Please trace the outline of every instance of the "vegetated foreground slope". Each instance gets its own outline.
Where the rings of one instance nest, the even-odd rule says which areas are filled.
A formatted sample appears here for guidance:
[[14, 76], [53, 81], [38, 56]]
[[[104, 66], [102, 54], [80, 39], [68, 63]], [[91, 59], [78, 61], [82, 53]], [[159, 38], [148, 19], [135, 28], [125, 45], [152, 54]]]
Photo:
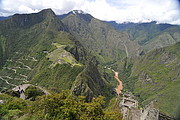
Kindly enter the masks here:
[[170, 115], [174, 115], [175, 116], [178, 114], [180, 105], [179, 101], [180, 101], [180, 71], [180, 42], [177, 43], [168, 47], [157, 49], [152, 51], [147, 54], [142, 56], [135, 60], [133, 64], [131, 76], [130, 75], [129, 80], [133, 80], [134, 78], [134, 89], [133, 91], [136, 96], [137, 95], [144, 105], [154, 100], [156, 101], [155, 103], [156, 107], [160, 109], [160, 111]]

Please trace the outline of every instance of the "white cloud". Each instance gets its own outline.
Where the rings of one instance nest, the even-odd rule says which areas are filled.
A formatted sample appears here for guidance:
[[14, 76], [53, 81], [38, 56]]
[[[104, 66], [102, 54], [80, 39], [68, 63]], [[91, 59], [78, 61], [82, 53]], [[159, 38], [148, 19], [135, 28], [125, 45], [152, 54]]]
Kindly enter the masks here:
[[31, 13], [39, 11], [46, 8], [52, 8], [55, 12], [57, 14], [63, 14], [75, 9], [80, 9], [88, 13], [89, 13], [95, 17], [102, 20], [113, 20], [121, 23], [124, 22], [146, 22], [152, 20], [157, 21], [161, 23], [165, 23], [180, 24], [180, 8], [178, 0], [2, 0], [0, 4], [0, 15], [11, 15], [15, 13]]

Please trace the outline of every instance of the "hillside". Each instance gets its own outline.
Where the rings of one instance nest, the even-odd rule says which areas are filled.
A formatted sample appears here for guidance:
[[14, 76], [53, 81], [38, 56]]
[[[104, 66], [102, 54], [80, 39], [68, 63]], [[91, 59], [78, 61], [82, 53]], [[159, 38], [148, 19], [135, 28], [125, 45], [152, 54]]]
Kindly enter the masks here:
[[130, 35], [130, 39], [133, 41], [136, 41], [141, 47], [142, 45], [143, 50], [148, 51], [158, 48], [165, 47], [169, 45], [173, 44], [179, 41], [180, 41], [180, 27], [179, 25], [163, 24], [158, 24], [157, 22], [153, 21], [149, 23], [130, 23], [118, 24], [115, 22], [112, 21], [107, 23], [111, 24], [114, 28], [122, 32], [126, 32]]
[[[97, 116], [105, 118], [113, 114], [118, 115], [114, 112], [106, 114], [102, 109], [102, 107], [106, 108], [111, 98], [112, 101], [111, 105], [117, 105], [113, 107], [109, 105], [109, 108], [118, 108], [118, 102], [115, 98], [114, 89], [118, 82], [114, 79], [112, 69], [119, 72], [119, 77], [123, 82], [123, 94], [127, 93], [130, 91], [134, 94], [141, 106], [145, 106], [152, 101], [156, 101], [155, 106], [162, 112], [171, 116], [177, 116], [180, 98], [179, 93], [180, 83], [180, 47], [180, 30], [179, 26], [165, 24], [147, 23], [137, 24], [133, 23], [123, 24], [117, 24], [113, 23], [116, 29], [106, 22], [97, 19], [89, 14], [82, 11], [75, 10], [66, 14], [57, 16], [51, 9], [46, 9], [37, 13], [29, 14], [16, 14], [4, 20], [0, 21], [0, 91], [18, 97], [19, 92], [10, 90], [22, 84], [30, 84], [43, 87], [53, 94], [50, 96], [42, 96], [34, 103], [17, 99], [2, 95], [2, 100], [11, 99], [19, 104], [24, 104], [17, 110], [23, 111], [23, 114], [30, 113], [39, 119], [46, 117], [53, 120], [53, 116], [58, 117], [68, 118], [68, 115], [72, 117], [80, 118], [80, 116], [76, 116], [76, 112], [81, 111], [79, 114], [88, 119], [87, 115], [89, 111], [101, 111]], [[68, 110], [67, 116], [63, 116], [65, 111], [59, 111], [54, 115], [56, 107], [48, 110], [42, 104], [50, 105], [49, 108], [53, 106], [64, 107], [63, 110]], [[0, 106], [1, 108], [11, 113], [11, 109], [8, 108], [10, 101]], [[97, 99], [98, 103], [96, 105], [96, 98], [100, 95], [105, 97], [107, 105], [99, 105], [104, 102], [101, 97]], [[75, 109], [69, 106], [82, 107], [81, 103], [85, 106], [84, 110], [79, 108]], [[38, 117], [40, 113], [47, 110], [50, 113], [44, 114]], [[30, 92], [34, 92], [37, 87], [29, 89]], [[57, 103], [49, 104], [52, 99]], [[31, 110], [28, 111], [24, 110], [30, 106]], [[61, 92], [67, 89], [69, 93]], [[68, 105], [68, 109], [64, 109]], [[36, 108], [33, 113], [33, 108]], [[120, 117], [119, 111], [117, 111]], [[38, 104], [40, 105], [38, 109]], [[138, 106], [136, 106], [138, 111]]]
[[116, 30], [110, 25], [97, 19], [86, 13], [80, 12], [77, 10], [74, 11], [64, 15], [58, 16], [62, 21], [68, 28], [70, 32], [87, 50], [96, 55], [99, 62], [102, 63], [110, 63], [115, 61], [118, 59], [122, 59], [126, 57], [126, 56], [130, 57], [131, 56], [136, 56], [136, 54], [137, 54], [135, 50], [140, 49], [138, 44], [137, 44], [129, 39], [129, 35], [125, 33], [120, 32]]
[[[80, 83], [86, 84], [84, 88], [79, 88], [81, 92], [79, 91], [77, 95], [84, 94], [89, 102], [93, 96], [97, 96], [105, 93], [96, 91], [104, 91], [106, 84], [100, 84], [105, 82], [98, 71], [96, 63], [91, 63], [96, 65], [93, 67], [88, 67], [90, 63], [86, 60], [93, 58], [93, 55], [89, 53], [81, 43], [69, 33], [67, 28], [57, 17], [51, 9], [46, 9], [38, 13], [28, 14], [16, 14], [9, 18], [5, 20], [0, 22], [0, 56], [0, 60], [1, 66], [0, 75], [1, 83], [0, 81], [1, 90], [8, 88], [12, 88], [16, 86], [21, 84], [26, 83], [38, 84], [52, 90], [58, 91], [67, 89], [71, 89], [75, 80], [76, 82], [81, 78], [76, 76], [86, 76]], [[102, 87], [93, 88], [91, 84], [95, 84]], [[94, 94], [86, 93], [88, 92], [80, 89], [87, 89]], [[87, 70], [93, 73], [89, 74], [89, 72], [81, 73]], [[91, 77], [90, 74], [96, 75], [98, 77]], [[94, 68], [97, 71], [94, 74]], [[100, 88], [102, 90], [96, 90]]]
[[134, 94], [138, 98], [140, 103], [142, 103], [142, 106], [146, 105], [152, 101], [156, 101], [155, 104], [156, 108], [157, 108], [162, 112], [170, 115], [177, 116], [179, 111], [178, 112], [180, 105], [179, 103], [180, 99], [179, 93], [180, 89], [180, 57], [180, 42], [176, 43], [176, 44], [163, 48], [156, 49], [146, 54], [141, 56], [134, 59], [128, 59], [127, 62], [123, 63], [119, 63], [117, 68], [115, 69], [120, 69], [122, 70], [122, 66], [126, 65], [127, 67], [123, 68], [124, 70], [120, 71], [121, 79], [123, 80], [124, 86], [126, 90], [131, 90]]

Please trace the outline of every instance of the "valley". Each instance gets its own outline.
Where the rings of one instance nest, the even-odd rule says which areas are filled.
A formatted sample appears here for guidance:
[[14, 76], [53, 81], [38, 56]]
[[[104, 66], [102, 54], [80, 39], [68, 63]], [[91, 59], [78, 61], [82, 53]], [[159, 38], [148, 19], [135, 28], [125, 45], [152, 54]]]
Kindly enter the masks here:
[[[125, 113], [131, 118], [136, 115], [133, 110], [142, 115], [143, 120], [148, 117], [153, 117], [150, 114], [155, 112], [172, 117], [178, 117], [180, 96], [179, 97], [180, 85], [180, 25], [158, 24], [154, 22], [137, 24], [135, 23], [119, 24], [100, 20], [87, 13], [73, 11], [63, 15], [57, 15], [50, 9], [46, 9], [37, 13], [27, 14], [16, 14], [0, 21], [0, 92], [1, 90], [0, 100], [4, 100], [5, 104], [0, 104], [0, 108], [7, 110], [6, 116], [8, 112], [12, 113], [10, 104], [17, 101], [21, 107], [17, 107], [18, 113], [23, 112], [19, 117], [44, 119], [44, 117], [51, 119], [55, 118], [59, 119], [63, 116], [64, 119], [73, 115], [78, 119], [88, 119], [87, 114], [94, 119], [120, 119], [125, 118], [129, 120]], [[120, 111], [119, 103], [125, 107], [124, 103], [128, 103], [131, 96], [133, 105], [129, 107], [124, 112]], [[20, 85], [25, 85], [27, 90], [22, 97], [17, 91]], [[118, 85], [117, 76], [123, 83], [123, 90], [119, 84], [117, 91], [113, 89]], [[120, 74], [114, 76], [112, 71]], [[95, 116], [90, 116], [93, 115], [94, 111], [98, 111]], [[133, 101], [137, 101], [139, 105], [135, 105]], [[151, 105], [149, 104], [153, 101], [157, 101]], [[44, 103], [49, 109], [43, 107]], [[69, 111], [67, 117], [65, 110]], [[25, 99], [21, 101], [18, 97]], [[73, 110], [70, 105], [75, 106]], [[150, 111], [149, 114], [143, 110]], [[154, 117], [158, 118], [157, 113]], [[31, 109], [27, 110], [30, 105]], [[101, 104], [106, 103], [106, 105]]]

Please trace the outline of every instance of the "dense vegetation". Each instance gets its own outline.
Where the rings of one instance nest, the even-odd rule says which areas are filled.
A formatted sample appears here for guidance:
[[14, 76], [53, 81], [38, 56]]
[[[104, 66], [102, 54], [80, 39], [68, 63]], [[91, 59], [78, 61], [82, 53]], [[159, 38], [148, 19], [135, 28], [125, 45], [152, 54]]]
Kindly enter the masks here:
[[1, 104], [0, 105], [0, 119], [4, 120], [9, 119], [14, 120], [12, 119], [21, 120], [35, 120], [39, 119], [42, 120], [121, 120], [121, 115], [118, 111], [114, 111], [110, 110], [106, 111], [103, 106], [105, 102], [104, 101], [102, 96], [96, 97], [98, 98], [93, 98], [92, 102], [85, 102], [85, 97], [81, 96], [76, 97], [72, 95], [70, 95], [68, 91], [62, 91], [62, 92], [58, 94], [54, 94], [46, 96], [37, 97], [35, 101], [22, 100], [22, 99], [17, 98], [9, 96], [5, 94], [0, 95], [0, 99], [5, 103]]

